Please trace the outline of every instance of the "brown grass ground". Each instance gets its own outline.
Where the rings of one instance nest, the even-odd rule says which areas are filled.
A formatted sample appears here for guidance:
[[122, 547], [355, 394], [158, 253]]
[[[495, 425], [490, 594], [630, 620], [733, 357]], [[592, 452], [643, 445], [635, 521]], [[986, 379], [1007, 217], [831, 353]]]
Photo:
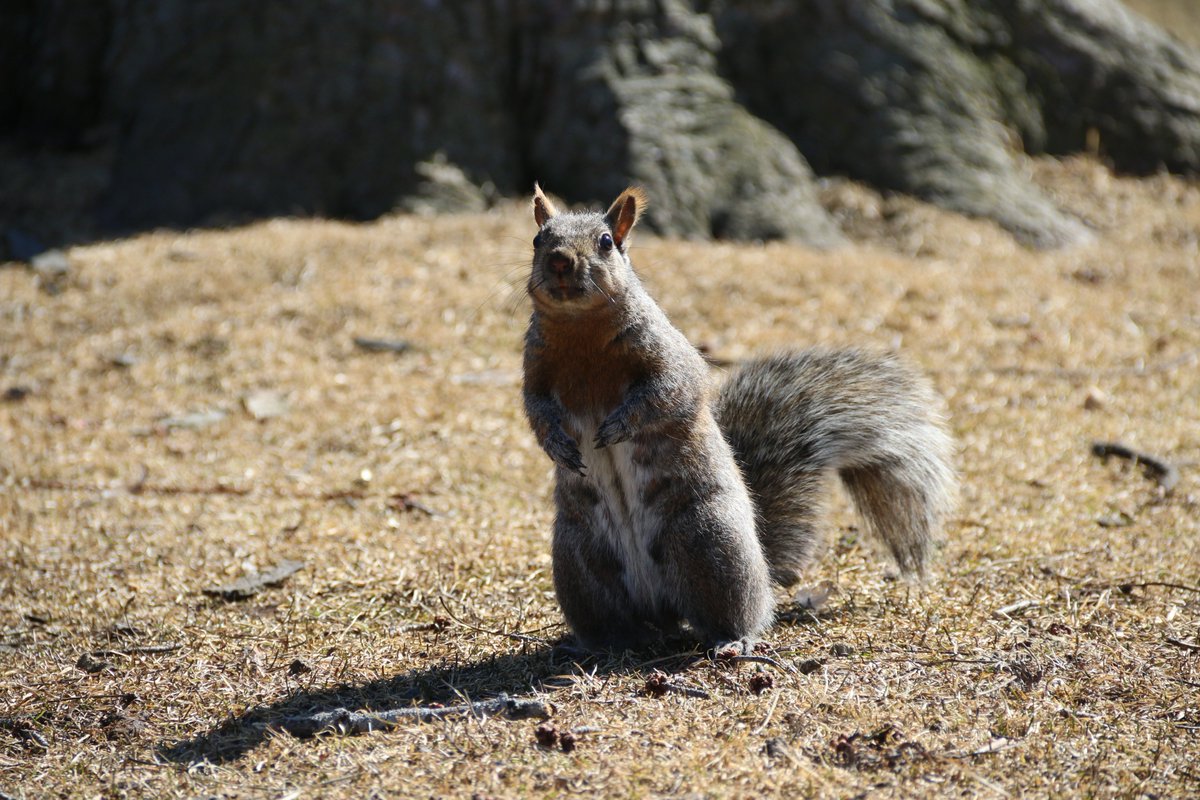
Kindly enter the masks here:
[[[783, 666], [710, 664], [664, 651], [574, 665], [506, 632], [553, 641], [565, 632], [551, 590], [548, 550], [551, 471], [522, 422], [518, 369], [525, 310], [519, 287], [533, 226], [522, 206], [455, 218], [392, 217], [369, 225], [283, 219], [227, 231], [161, 232], [71, 249], [72, 274], [57, 288], [16, 267], [0, 269], [0, 390], [26, 388], [0, 406], [0, 792], [13, 796], [562, 796], [1180, 796], [1200, 794], [1200, 557], [1196, 479], [1200, 418], [1200, 187], [1172, 178], [1122, 179], [1089, 161], [1035, 163], [1036, 178], [1098, 230], [1096, 244], [1050, 254], [1024, 251], [996, 228], [840, 183], [825, 195], [858, 243], [827, 254], [794, 247], [636, 240], [634, 261], [679, 328], [723, 357], [805, 342], [896, 347], [929, 370], [949, 404], [964, 482], [963, 506], [950, 525], [935, 579], [922, 587], [889, 580], [841, 502], [832, 510], [831, 547], [810, 578], [837, 586], [821, 613], [771, 628], [769, 653]], [[254, 726], [302, 709], [383, 708], [500, 693], [541, 695], [553, 703], [558, 729], [583, 728], [573, 754], [537, 746], [532, 721], [455, 720], [363, 736], [299, 740]], [[1180, 464], [1180, 486], [1166, 497], [1134, 467], [1090, 456], [1092, 439], [1119, 439]], [[238, 604], [209, 599], [199, 591], [290, 556], [308, 564], [285, 584]], [[260, 422], [244, 409], [244, 398], [264, 388], [287, 395], [288, 412]], [[653, 668], [710, 697], [642, 694]], [[354, 336], [404, 337], [416, 348], [403, 355], [362, 352]], [[217, 409], [227, 416], [201, 429], [172, 427], [167, 416]], [[78, 660], [94, 650], [107, 666], [89, 674]], [[750, 681], [763, 671], [775, 685], [756, 695]], [[440, 516], [404, 509], [404, 493]]]

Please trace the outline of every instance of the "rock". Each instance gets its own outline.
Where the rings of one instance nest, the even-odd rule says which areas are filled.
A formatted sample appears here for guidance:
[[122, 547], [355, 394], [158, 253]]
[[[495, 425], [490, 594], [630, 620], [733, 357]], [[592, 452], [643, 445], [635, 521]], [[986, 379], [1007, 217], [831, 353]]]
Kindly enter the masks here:
[[223, 420], [227, 416], [224, 411], [217, 409], [212, 410], [165, 417], [158, 423], [163, 429], [198, 429], [210, 426]]
[[34, 391], [30, 387], [22, 385], [13, 385], [6, 388], [0, 395], [0, 401], [16, 403], [24, 400]]
[[243, 403], [246, 409], [255, 419], [260, 421], [281, 416], [287, 413], [291, 409], [286, 395], [276, 390], [257, 390], [246, 395], [243, 399]]
[[638, 183], [650, 194], [647, 225], [664, 235], [745, 239], [793, 238], [823, 247], [842, 241], [839, 232], [817, 200], [813, 176], [801, 154], [787, 138], [739, 105], [729, 84], [717, 74], [716, 55], [719, 44], [709, 19], [678, 0], [623, 0], [612, 11], [598, 3], [586, 11], [560, 17], [541, 49], [540, 88], [531, 156], [543, 185], [571, 200], [607, 203], [630, 183]]
[[[1088, 227], [1055, 205], [1028, 177], [1023, 155], [1095, 150], [1123, 171], [1200, 173], [1200, 55], [1125, 9], [1117, 0], [794, 0], [584, 0], [569, 4], [547, 0], [344, 4], [338, 0], [158, 2], [64, 0], [52, 3], [19, 3], [0, 30], [0, 106], [5, 137], [63, 150], [90, 146], [96, 130], [113, 131], [112, 152], [96, 175], [100, 222], [118, 230], [296, 213], [371, 218], [400, 206], [419, 211], [479, 209], [497, 194], [524, 195], [536, 180], [572, 202], [607, 203], [628, 183], [641, 183], [652, 196], [646, 224], [669, 235], [752, 239], [789, 238], [824, 246], [843, 238], [815, 197], [812, 173], [844, 175], [998, 223], [1034, 247], [1066, 245], [1090, 238]], [[44, 187], [62, 160], [46, 159], [45, 180], [24, 183]]]
[[[1018, 4], [1005, 0], [850, 0], [835, 4], [814, 0], [783, 4], [769, 0], [710, 0], [699, 5], [713, 14], [722, 44], [721, 65], [749, 109], [786, 133], [820, 173], [842, 173], [878, 186], [910, 193], [955, 211], [994, 220], [1030, 245], [1049, 248], [1091, 239], [1088, 228], [1058, 208], [1028, 180], [1016, 153], [1071, 153], [1085, 149], [1090, 131], [1097, 132], [1105, 155], [1125, 170], [1152, 171], [1161, 167], [1192, 173], [1200, 170], [1200, 56], [1128, 11], [1116, 0], [1051, 0]], [[1117, 109], [1136, 109], [1136, 113], [1113, 113]]]
[[1097, 387], [1093, 386], [1088, 389], [1082, 404], [1082, 406], [1085, 410], [1092, 411], [1099, 410], [1105, 407], [1107, 400], [1107, 395]]
[[461, 168], [448, 161], [444, 153], [438, 152], [431, 159], [418, 163], [415, 168], [420, 179], [415, 191], [401, 200], [400, 207], [407, 212], [428, 215], [443, 213], [476, 212], [485, 210], [490, 204], [496, 188], [489, 183], [482, 187], [475, 185]]
[[58, 280], [64, 277], [70, 272], [71, 264], [65, 252], [58, 249], [44, 250], [30, 260], [30, 265], [40, 278], [47, 280]]

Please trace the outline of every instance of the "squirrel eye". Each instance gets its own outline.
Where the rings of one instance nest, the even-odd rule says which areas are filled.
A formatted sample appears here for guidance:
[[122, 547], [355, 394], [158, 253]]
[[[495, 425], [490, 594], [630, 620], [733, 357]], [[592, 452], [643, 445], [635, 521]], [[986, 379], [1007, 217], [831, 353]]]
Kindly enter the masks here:
[[609, 251], [613, 248], [614, 244], [613, 240], [610, 234], [606, 232], [601, 235], [598, 241], [600, 250], [607, 253]]
[[535, 249], [541, 246], [541, 237], [539, 232], [534, 238], [532, 244]]

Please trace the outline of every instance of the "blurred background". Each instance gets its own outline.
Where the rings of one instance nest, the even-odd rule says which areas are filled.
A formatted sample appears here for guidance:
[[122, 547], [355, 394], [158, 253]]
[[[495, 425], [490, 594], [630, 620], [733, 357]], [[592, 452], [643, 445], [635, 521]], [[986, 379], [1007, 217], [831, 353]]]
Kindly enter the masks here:
[[645, 185], [655, 200], [648, 223], [662, 234], [700, 238], [791, 239], [827, 247], [843, 237], [814, 188], [814, 176], [843, 176], [997, 222], [1028, 246], [1052, 247], [1084, 240], [1088, 230], [1029, 182], [1022, 155], [1094, 153], [1120, 172], [1195, 174], [1200, 156], [1200, 5], [1190, 0], [973, 0], [616, 0], [612, 2], [380, 0], [266, 0], [249, 4], [232, 0], [7, 0], [0, 32], [0, 259], [25, 260], [47, 247], [159, 226], [218, 225], [275, 215], [317, 215], [366, 220], [396, 209], [435, 212], [478, 209], [528, 191], [535, 178], [571, 202], [603, 202], [631, 181]]

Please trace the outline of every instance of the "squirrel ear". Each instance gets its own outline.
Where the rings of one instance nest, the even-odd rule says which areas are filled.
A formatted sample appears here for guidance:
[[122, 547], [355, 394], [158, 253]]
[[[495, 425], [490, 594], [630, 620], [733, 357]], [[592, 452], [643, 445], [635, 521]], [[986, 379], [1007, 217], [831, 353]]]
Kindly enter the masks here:
[[534, 218], [539, 228], [543, 226], [547, 220], [556, 215], [558, 212], [554, 205], [546, 196], [535, 181], [534, 192], [532, 200]]
[[644, 191], [638, 187], [629, 187], [622, 192], [610, 207], [606, 214], [606, 220], [612, 231], [614, 240], [618, 247], [622, 247], [629, 233], [640, 217], [647, 203], [647, 197]]

